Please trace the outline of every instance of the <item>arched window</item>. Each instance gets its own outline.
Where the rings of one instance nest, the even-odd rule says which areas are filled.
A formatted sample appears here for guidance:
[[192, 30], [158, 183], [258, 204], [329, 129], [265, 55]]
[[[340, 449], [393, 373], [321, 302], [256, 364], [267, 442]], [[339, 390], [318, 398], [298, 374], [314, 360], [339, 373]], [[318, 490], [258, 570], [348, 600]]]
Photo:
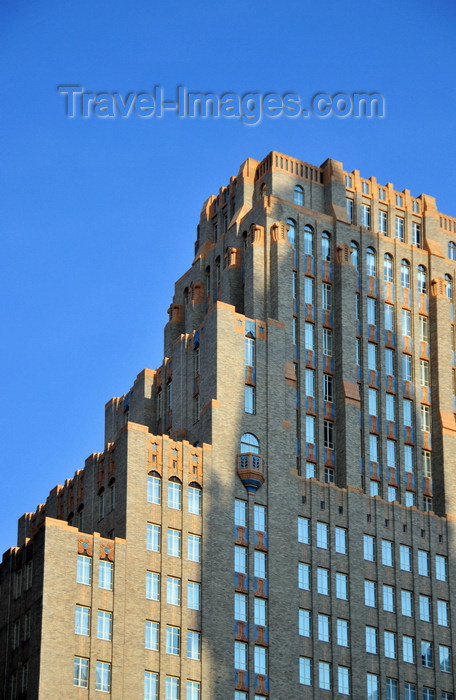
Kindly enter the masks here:
[[293, 219], [289, 218], [286, 222], [289, 228], [288, 231], [288, 240], [294, 249], [295, 247], [296, 223]]
[[448, 245], [448, 257], [452, 260], [456, 260], [456, 243], [452, 241], [450, 241]]
[[350, 244], [351, 252], [351, 262], [354, 267], [358, 270], [359, 264], [359, 247], [357, 243], [353, 241], [352, 240]]
[[384, 281], [387, 282], [393, 282], [393, 260], [392, 256], [388, 253], [387, 252], [384, 256]]
[[196, 482], [190, 482], [188, 489], [188, 512], [196, 515], [200, 515], [201, 511], [202, 491], [200, 485]]
[[182, 485], [177, 477], [174, 476], [169, 479], [168, 484], [168, 507], [173, 509], [180, 510], [182, 503]]
[[242, 435], [240, 443], [240, 454], [248, 453], [252, 453], [259, 454], [259, 442], [257, 438], [251, 433], [246, 433]]
[[419, 265], [418, 268], [417, 278], [418, 288], [418, 293], [427, 294], [427, 286], [426, 273], [426, 269], [423, 265]]
[[313, 255], [313, 230], [311, 226], [307, 225], [304, 228], [304, 255]]
[[189, 296], [189, 291], [187, 286], [184, 290], [184, 304], [188, 304]]
[[366, 265], [367, 275], [372, 276], [376, 276], [376, 256], [375, 251], [372, 247], [368, 247], [366, 253]]
[[408, 261], [404, 259], [401, 262], [401, 285], [403, 288], [410, 289], [410, 265]]
[[260, 197], [265, 197], [266, 195], [266, 184], [264, 183], [262, 183], [260, 187]]
[[296, 185], [294, 189], [294, 203], [300, 206], [304, 206], [304, 191], [302, 187], [298, 185]]
[[453, 298], [452, 282], [452, 278], [449, 274], [445, 274], [446, 288], [446, 295], [449, 300], [452, 300]]
[[155, 504], [160, 505], [161, 501], [161, 477], [159, 473], [155, 471], [151, 471], [147, 478], [147, 502]]
[[325, 261], [330, 261], [331, 259], [331, 244], [330, 237], [329, 233], [325, 231], [325, 232], [322, 233], [322, 260]]

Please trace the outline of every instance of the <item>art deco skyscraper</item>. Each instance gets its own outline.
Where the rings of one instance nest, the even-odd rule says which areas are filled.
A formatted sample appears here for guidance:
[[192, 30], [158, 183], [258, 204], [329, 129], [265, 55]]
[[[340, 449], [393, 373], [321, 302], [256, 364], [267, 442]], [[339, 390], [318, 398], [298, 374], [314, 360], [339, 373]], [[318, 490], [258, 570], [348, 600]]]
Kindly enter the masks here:
[[105, 449], [88, 457], [85, 467], [50, 493], [45, 503], [19, 520], [18, 546], [5, 553], [0, 570], [0, 692], [4, 698], [99, 698], [103, 692], [116, 700], [287, 700], [342, 697], [396, 700], [453, 700], [454, 682], [456, 469], [454, 294], [456, 220], [438, 213], [433, 196], [411, 194], [343, 170], [342, 163], [327, 159], [320, 168], [273, 151], [261, 162], [247, 159], [231, 182], [203, 204], [192, 266], [176, 283], [165, 332], [163, 366], [141, 372], [128, 393], [107, 403]]

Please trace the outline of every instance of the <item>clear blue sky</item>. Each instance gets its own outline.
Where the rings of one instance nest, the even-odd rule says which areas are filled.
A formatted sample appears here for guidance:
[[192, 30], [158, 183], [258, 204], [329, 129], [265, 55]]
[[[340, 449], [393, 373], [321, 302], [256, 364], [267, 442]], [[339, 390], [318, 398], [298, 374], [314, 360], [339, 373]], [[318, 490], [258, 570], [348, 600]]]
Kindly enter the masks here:
[[[278, 150], [318, 165], [329, 156], [397, 188], [436, 195], [440, 210], [455, 216], [456, 162], [455, 118], [456, 110], [454, 41], [456, 6], [447, 0], [364, 3], [352, 1], [212, 2], [94, 1], [65, 2], [4, 0], [0, 10], [0, 53], [3, 66], [0, 88], [0, 175], [2, 379], [0, 553], [16, 542], [16, 520], [24, 511], [33, 511], [54, 485], [73, 475], [91, 452], [103, 450], [104, 402], [128, 391], [138, 371], [161, 364], [163, 328], [175, 281], [191, 263], [195, 231], [203, 201], [228, 181], [248, 155], [261, 160], [270, 150]], [[306, 102], [317, 92], [381, 92], [388, 106], [384, 120], [267, 118], [253, 128], [236, 120], [153, 119], [67, 119], [56, 85], [77, 84], [92, 92], [147, 92], [161, 84], [171, 99], [178, 84], [194, 91], [299, 93]]]

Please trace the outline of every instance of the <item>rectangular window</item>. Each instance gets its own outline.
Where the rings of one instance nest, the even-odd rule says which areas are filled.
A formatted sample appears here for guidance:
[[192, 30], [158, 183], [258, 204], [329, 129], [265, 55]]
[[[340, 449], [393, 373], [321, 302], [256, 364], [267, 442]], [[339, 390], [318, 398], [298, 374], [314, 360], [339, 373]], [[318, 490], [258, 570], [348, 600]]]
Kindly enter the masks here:
[[314, 304], [314, 282], [313, 278], [309, 277], [304, 277], [304, 303], [312, 305]]
[[267, 651], [265, 647], [261, 646], [254, 646], [254, 672], [257, 674], [267, 675]]
[[330, 329], [324, 328], [323, 331], [323, 355], [330, 356], [331, 358], [332, 354], [332, 332]]
[[393, 316], [394, 307], [390, 304], [386, 304], [384, 305], [385, 319], [385, 330], [393, 331], [394, 329], [394, 314]]
[[317, 522], [316, 526], [317, 542], [317, 547], [325, 549], [329, 548], [328, 547], [328, 525], [325, 523]]
[[173, 655], [180, 655], [180, 628], [175, 626], [167, 625], [166, 628], [166, 653]]
[[433, 668], [433, 655], [432, 642], [421, 640], [421, 654], [422, 666], [428, 668]]
[[391, 376], [395, 376], [395, 367], [394, 369], [395, 361], [395, 351], [391, 349], [385, 348], [385, 370], [386, 374]]
[[326, 283], [322, 283], [322, 309], [330, 311], [332, 308], [332, 285]]
[[90, 609], [91, 608], [79, 605], [76, 605], [75, 610], [75, 634], [87, 636], [91, 635], [90, 634]]
[[421, 238], [421, 233], [420, 224], [413, 222], [412, 223], [412, 244], [416, 245], [420, 248]]
[[369, 414], [372, 416], [378, 416], [378, 391], [373, 388], [368, 388], [368, 396]]
[[406, 545], [400, 545], [400, 570], [411, 572], [411, 548]]
[[305, 349], [312, 351], [314, 350], [314, 324], [305, 321]]
[[97, 661], [96, 664], [96, 690], [109, 693], [111, 689], [111, 664], [107, 662]]
[[440, 555], [436, 555], [435, 559], [436, 573], [436, 579], [442, 581], [447, 581], [447, 571], [448, 567], [447, 562], [447, 557]]
[[236, 545], [234, 549], [234, 568], [236, 572], [243, 574], [247, 573], [247, 547], [238, 546]]
[[235, 641], [234, 646], [234, 659], [235, 669], [240, 670], [247, 670], [247, 643]]
[[368, 343], [368, 369], [376, 371], [377, 367], [377, 347], [376, 345], [372, 343]]
[[407, 381], [411, 381], [412, 379], [412, 364], [411, 359], [412, 359], [410, 355], [402, 354], [402, 368], [403, 380]]
[[404, 426], [412, 427], [412, 407], [413, 405], [411, 400], [405, 399], [403, 401], [403, 414]]
[[255, 504], [254, 507], [254, 530], [261, 532], [266, 532], [266, 507], [261, 505]]
[[200, 660], [201, 654], [201, 634], [196, 631], [187, 630], [187, 658], [195, 660]]
[[409, 636], [403, 635], [403, 661], [407, 663], [414, 663], [414, 656], [415, 658], [414, 649], [414, 638]]
[[179, 700], [180, 694], [180, 683], [179, 678], [168, 676], [166, 676], [165, 685], [165, 700]]
[[[181, 531], [172, 528], [168, 528], [167, 547], [167, 555], [175, 557], [181, 557]], [[189, 544], [189, 555], [190, 553], [190, 542]], [[189, 538], [190, 541], [190, 535]]]
[[370, 206], [362, 203], [361, 208], [361, 226], [367, 229], [370, 229], [370, 225], [371, 213]]
[[326, 615], [318, 614], [318, 637], [319, 641], [326, 642], [330, 642], [330, 634], [329, 617]]
[[333, 387], [333, 376], [328, 374], [324, 374], [323, 377], [324, 382], [323, 386], [324, 392], [324, 400], [332, 403], [334, 394]]
[[161, 530], [160, 525], [153, 524], [151, 523], [147, 523], [147, 532], [146, 545], [147, 549], [151, 551], [160, 552], [160, 548]]
[[234, 517], [234, 521], [236, 526], [247, 527], [247, 504], [244, 500], [235, 499]]
[[255, 414], [255, 387], [249, 385], [245, 385], [244, 392], [244, 412], [251, 414]]
[[391, 612], [395, 613], [395, 591], [394, 587], [384, 584], [383, 587], [383, 607], [384, 611]]
[[180, 483], [169, 481], [168, 484], [168, 507], [174, 509], [179, 510], [181, 509], [182, 491], [182, 487]]
[[353, 222], [353, 200], [346, 198], [346, 207], [349, 224]]
[[431, 620], [431, 600], [429, 596], [424, 595], [420, 594], [419, 596], [419, 600], [420, 620], [428, 622], [432, 621]]
[[418, 550], [418, 573], [422, 576], [428, 577], [430, 574], [430, 559], [428, 551]]
[[101, 560], [99, 561], [98, 582], [99, 589], [100, 588], [108, 590], [112, 590], [113, 586], [113, 571], [114, 565], [111, 561]]
[[369, 607], [377, 607], [376, 596], [376, 583], [372, 581], [364, 580], [364, 587], [365, 605]]
[[337, 527], [335, 529], [335, 548], [337, 553], [346, 554], [347, 552], [347, 531], [345, 528]]
[[200, 610], [201, 600], [201, 584], [196, 582], [188, 581], [187, 586], [187, 608], [195, 610]]
[[349, 624], [347, 620], [340, 619], [338, 618], [336, 623], [337, 637], [337, 644], [340, 646], [349, 647]]
[[430, 425], [431, 421], [430, 412], [430, 406], [421, 404], [420, 406], [421, 426], [421, 430], [426, 432], [430, 432]]
[[315, 417], [307, 414], [305, 418], [306, 422], [306, 442], [310, 444], [315, 444]]
[[77, 566], [76, 579], [77, 583], [87, 585], [91, 585], [92, 559], [84, 555], [78, 555], [77, 560]]
[[107, 641], [111, 641], [112, 635], [112, 612], [100, 610], [98, 610], [97, 621], [97, 638]]
[[[395, 396], [391, 394], [386, 394], [386, 420], [395, 422]], [[388, 441], [394, 444], [396, 444], [392, 441]]]
[[150, 650], [157, 651], [159, 650], [159, 623], [148, 620], [146, 620], [145, 627], [145, 648]]
[[234, 602], [234, 614], [235, 620], [242, 621], [247, 621], [247, 595], [239, 593], [235, 593]]
[[367, 300], [367, 323], [370, 325], [376, 325], [377, 321], [377, 303], [375, 299], [368, 297]]
[[451, 673], [451, 648], [447, 646], [443, 645], [439, 645], [439, 667], [440, 671], [447, 673]]
[[267, 577], [267, 553], [255, 550], [254, 555], [254, 576], [259, 578], [266, 579]]
[[340, 695], [350, 695], [350, 669], [345, 666], [337, 666], [337, 689]]
[[186, 685], [186, 700], [200, 700], [200, 683], [196, 681], [187, 680]]
[[404, 219], [401, 217], [396, 216], [395, 219], [395, 231], [396, 239], [397, 237], [400, 241], [404, 241]]
[[259, 625], [265, 627], [267, 626], [267, 603], [265, 599], [259, 598], [254, 598], [254, 624]]
[[416, 700], [416, 687], [413, 683], [405, 682], [404, 685], [404, 700]]
[[398, 700], [398, 681], [394, 679], [386, 678], [386, 700]]
[[334, 449], [334, 422], [327, 420], [323, 420], [323, 426], [324, 446], [325, 448]]
[[151, 600], [160, 601], [160, 574], [155, 572], [147, 571], [146, 574], [146, 598]]
[[245, 337], [245, 365], [253, 367], [255, 366], [255, 338]]
[[420, 363], [420, 381], [421, 385], [425, 387], [429, 387], [429, 362], [426, 360], [422, 360], [421, 358]]
[[367, 653], [376, 654], [378, 653], [378, 642], [377, 640], [378, 636], [378, 632], [376, 628], [369, 626], [365, 626], [365, 647]]
[[329, 595], [329, 570], [324, 568], [318, 567], [317, 570], [317, 592], [322, 595]]
[[310, 590], [310, 580], [311, 582], [310, 573], [310, 565], [299, 562], [298, 567], [298, 587], [303, 590]]
[[[378, 462], [378, 435], [369, 434], [369, 439], [370, 461], [372, 462]], [[371, 495], [378, 495], [378, 491], [374, 493], [371, 492]]]
[[200, 488], [192, 487], [188, 487], [188, 512], [192, 514], [199, 515], [201, 514], [201, 510], [202, 492]]
[[411, 591], [401, 590], [401, 609], [402, 615], [409, 617], [413, 617], [413, 594]]
[[449, 623], [449, 609], [448, 602], [441, 600], [437, 600], [437, 621], [439, 625], [448, 627]]
[[393, 542], [386, 540], [382, 540], [382, 565], [391, 567], [394, 565], [393, 548]]
[[160, 505], [161, 501], [161, 478], [156, 476], [148, 476], [147, 481], [147, 502], [155, 504]]
[[363, 544], [364, 558], [365, 560], [375, 562], [375, 537], [368, 535], [363, 535]]
[[402, 309], [402, 332], [403, 336], [411, 336], [411, 315], [410, 311]]
[[89, 663], [88, 659], [75, 656], [74, 659], [74, 664], [73, 685], [80, 687], [87, 688], [88, 686]]
[[310, 397], [315, 397], [315, 371], [311, 369], [305, 369], [305, 385], [306, 395]]
[[428, 342], [428, 318], [422, 315], [418, 315], [418, 333], [420, 342]]
[[[201, 562], [201, 536], [193, 534], [188, 534], [188, 560], [197, 562]], [[180, 556], [180, 548], [179, 550], [179, 555], [174, 556]], [[180, 535], [180, 531], [176, 531]]]
[[298, 516], [298, 542], [306, 544], [310, 544], [310, 523], [309, 519], [304, 517]]
[[299, 683], [308, 686], [312, 686], [312, 662], [310, 658], [300, 657], [299, 662]]
[[300, 609], [299, 612], [298, 622], [299, 626], [299, 635], [306, 637], [311, 637], [311, 612], [308, 610]]
[[396, 633], [388, 631], [384, 631], [384, 651], [385, 657], [393, 659], [397, 658], [396, 657]]
[[181, 602], [181, 580], [182, 579], [170, 576], [167, 576], [167, 603], [171, 605], [179, 606]]
[[379, 685], [378, 676], [367, 672], [367, 679], [366, 677], [367, 685], [367, 698], [370, 700], [379, 700]]
[[319, 664], [319, 688], [326, 690], [331, 690], [331, 664], [326, 662], [320, 661]]
[[387, 233], [387, 212], [382, 210], [379, 210], [378, 215], [378, 224], [379, 232], [385, 234]]

